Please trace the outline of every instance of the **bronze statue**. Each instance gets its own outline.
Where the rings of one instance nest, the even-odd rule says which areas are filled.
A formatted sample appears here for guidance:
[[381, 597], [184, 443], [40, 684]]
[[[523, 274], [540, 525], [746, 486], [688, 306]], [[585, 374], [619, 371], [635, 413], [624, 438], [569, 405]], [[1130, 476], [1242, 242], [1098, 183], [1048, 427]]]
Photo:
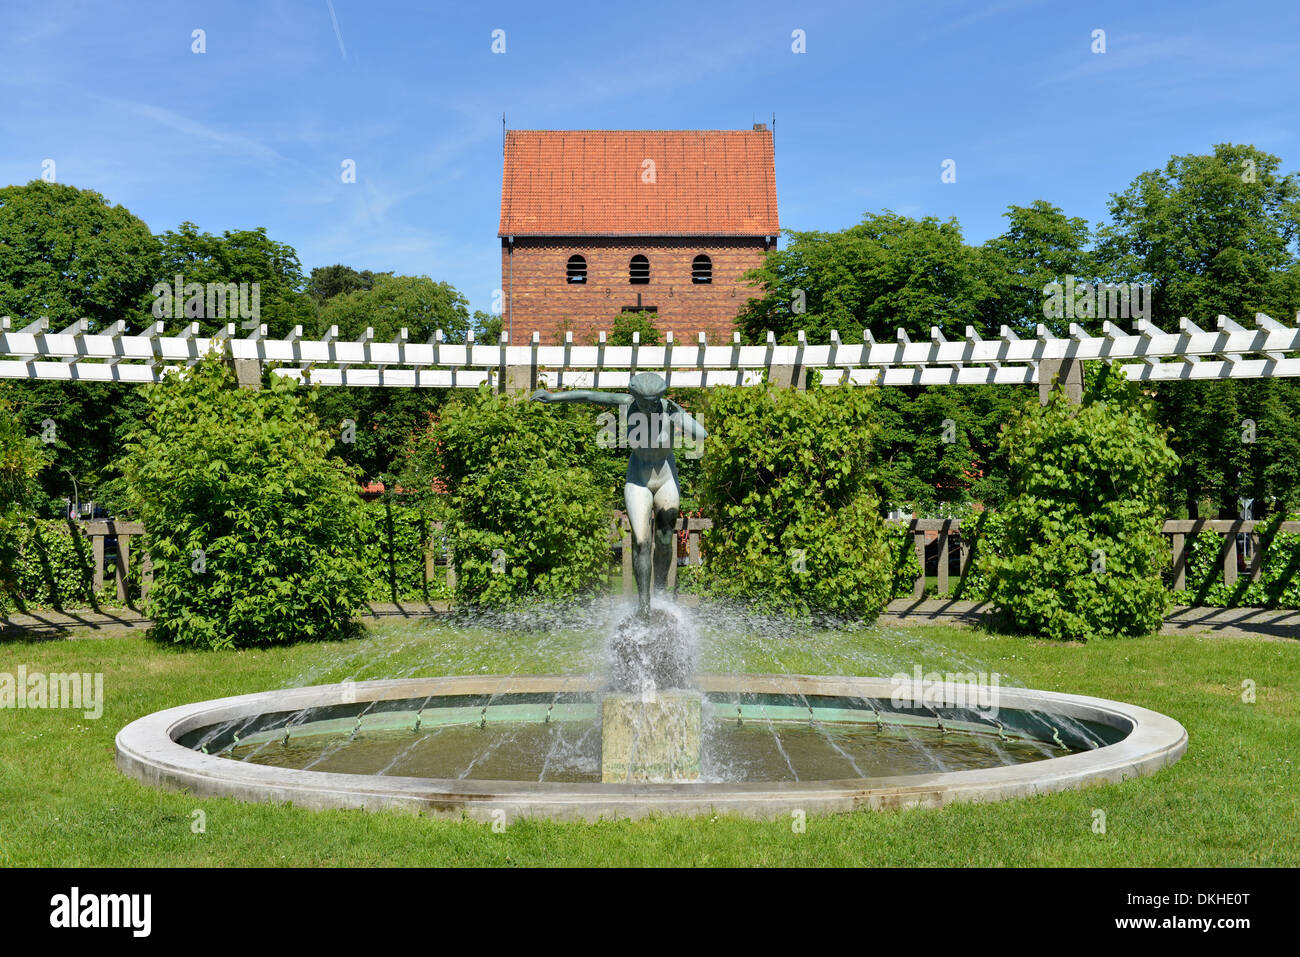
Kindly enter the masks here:
[[646, 371], [632, 377], [627, 393], [580, 390], [553, 392], [538, 390], [531, 399], [544, 402], [583, 402], [610, 407], [631, 407], [627, 416], [629, 457], [625, 483], [625, 501], [633, 538], [633, 561], [638, 593], [638, 612], [643, 619], [649, 616], [652, 587], [665, 590], [670, 566], [676, 559], [675, 535], [680, 502], [677, 465], [673, 451], [675, 442], [701, 442], [708, 433], [688, 412], [664, 396], [668, 387], [661, 376]]

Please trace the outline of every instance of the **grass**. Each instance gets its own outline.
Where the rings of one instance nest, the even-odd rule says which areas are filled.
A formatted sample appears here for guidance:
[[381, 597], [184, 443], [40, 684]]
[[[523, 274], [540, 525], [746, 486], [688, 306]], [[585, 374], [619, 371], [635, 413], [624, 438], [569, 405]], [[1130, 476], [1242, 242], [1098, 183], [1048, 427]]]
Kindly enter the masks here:
[[[902, 865], [1295, 866], [1300, 863], [1294, 824], [1300, 817], [1300, 643], [1252, 638], [1165, 636], [1079, 645], [1047, 643], [958, 628], [865, 629], [741, 643], [711, 668], [743, 662], [745, 669], [888, 674], [920, 662], [928, 669], [998, 671], [1027, 686], [1121, 699], [1171, 715], [1187, 727], [1191, 746], [1181, 762], [1149, 778], [1077, 791], [994, 804], [809, 818], [805, 833], [794, 833], [790, 821], [753, 821], [725, 816], [590, 824], [515, 821], [498, 835], [488, 824], [432, 819], [399, 813], [317, 812], [152, 790], [115, 769], [113, 740], [118, 729], [142, 714], [192, 701], [293, 685], [414, 674], [572, 670], [573, 662], [590, 662], [590, 637], [574, 631], [532, 633], [466, 628], [427, 621], [373, 626], [367, 637], [349, 642], [218, 653], [161, 648], [138, 633], [80, 633], [61, 641], [0, 643], [0, 671], [103, 672], [107, 700], [103, 718], [94, 722], [73, 711], [0, 710], [0, 866], [667, 865]], [[1256, 703], [1242, 702], [1242, 682], [1255, 682]], [[1106, 833], [1093, 833], [1094, 810], [1105, 811]], [[206, 815], [206, 832], [195, 834], [191, 826], [199, 809]]]

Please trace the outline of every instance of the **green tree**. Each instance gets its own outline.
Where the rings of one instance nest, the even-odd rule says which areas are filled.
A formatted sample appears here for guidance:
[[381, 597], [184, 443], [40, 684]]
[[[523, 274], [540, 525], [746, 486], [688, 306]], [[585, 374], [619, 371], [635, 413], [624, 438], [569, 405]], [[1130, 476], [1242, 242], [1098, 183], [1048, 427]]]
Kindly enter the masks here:
[[991, 600], [1011, 628], [1060, 640], [1086, 640], [1098, 637], [1145, 634], [1157, 629], [1170, 600], [1160, 577], [1171, 556], [1162, 534], [1164, 482], [1177, 465], [1177, 457], [1167, 446], [1164, 431], [1155, 423], [1150, 405], [1132, 385], [1105, 366], [1093, 371], [1083, 406], [1071, 406], [1060, 391], [1054, 391], [1045, 407], [1032, 402], [1007, 426], [1003, 441], [1010, 474], [1010, 497], [1000, 516], [1004, 532], [999, 553], [985, 552], [980, 561], [991, 580]]
[[124, 207], [111, 205], [100, 193], [36, 179], [26, 185], [0, 188], [0, 315], [11, 315], [18, 327], [47, 316], [55, 332], [80, 318], [88, 318], [97, 329], [121, 319], [133, 330], [147, 320], [151, 286], [160, 274], [159, 244], [146, 225]]
[[990, 318], [990, 332], [996, 332], [1003, 323], [1022, 334], [1034, 335], [1038, 323], [1045, 323], [1058, 335], [1067, 334], [1069, 320], [1044, 318], [1044, 286], [1052, 282], [1064, 283], [1069, 275], [1085, 282], [1096, 277], [1097, 265], [1089, 247], [1092, 237], [1085, 219], [1078, 217], [1067, 217], [1062, 210], [1040, 199], [1028, 206], [1011, 205], [1005, 215], [1009, 222], [1006, 232], [984, 243], [984, 271], [994, 293], [990, 303], [995, 312]]
[[879, 476], [881, 492], [889, 506], [908, 506], [920, 516], [938, 515], [945, 507], [979, 502], [995, 508], [1006, 496], [1005, 463], [1000, 445], [1000, 426], [1030, 398], [1030, 388], [1004, 385], [980, 386], [894, 387], [880, 389], [877, 415], [880, 431], [872, 444], [873, 466]]
[[[1182, 315], [1210, 330], [1221, 313], [1248, 327], [1257, 311], [1288, 320], [1300, 307], [1300, 173], [1282, 174], [1279, 158], [1248, 145], [1218, 144], [1211, 153], [1175, 156], [1161, 169], [1144, 172], [1110, 201], [1111, 222], [1099, 229], [1101, 266], [1113, 281], [1150, 282], [1155, 287], [1153, 319], [1162, 328], [1175, 329]], [[1181, 458], [1181, 469], [1171, 484], [1171, 506], [1185, 508], [1192, 517], [1238, 514], [1238, 497], [1255, 497], [1257, 517], [1279, 502], [1296, 501], [1295, 450], [1300, 447], [1300, 419], [1291, 412], [1300, 406], [1300, 382], [1272, 380], [1265, 383], [1226, 382], [1169, 382], [1155, 388], [1160, 420], [1174, 429], [1172, 444]], [[1258, 443], [1243, 442], [1247, 419], [1256, 425]]]
[[862, 330], [870, 328], [884, 340], [893, 340], [896, 327], [928, 340], [932, 325], [961, 336], [968, 324], [988, 333], [988, 303], [993, 293], [978, 250], [965, 244], [957, 220], [941, 221], [930, 216], [919, 220], [888, 212], [867, 215], [861, 224], [834, 233], [787, 231], [787, 248], [769, 254], [761, 267], [748, 273], [750, 280], [761, 287], [762, 297], [749, 299], [738, 315], [737, 325], [751, 341], [761, 341], [770, 329], [781, 342], [793, 342], [799, 330], [805, 330], [811, 342], [826, 342], [834, 329], [848, 341], [861, 341]]
[[117, 474], [112, 466], [129, 434], [141, 425], [148, 409], [141, 387], [120, 383], [67, 382], [19, 380], [6, 384], [4, 392], [15, 403], [15, 413], [27, 435], [41, 438], [46, 458], [33, 491], [32, 508], [40, 515], [52, 517], [64, 515], [64, 500], [95, 501], [112, 509], [121, 503], [112, 495], [112, 482]]
[[476, 309], [472, 315], [471, 326], [475, 333], [476, 341], [483, 342], [494, 342], [499, 341], [503, 326], [503, 317], [499, 314], [493, 314]]
[[333, 388], [322, 388], [316, 402], [316, 410], [324, 428], [332, 431], [338, 441], [334, 453], [351, 465], [357, 466], [364, 479], [392, 484], [410, 450], [436, 418], [438, 412], [453, 390], [417, 388]]
[[154, 563], [154, 583], [147, 600], [154, 635], [166, 641], [212, 648], [241, 647], [338, 638], [352, 631], [352, 615], [365, 593], [359, 498], [353, 471], [330, 454], [335, 440], [315, 419], [312, 391], [277, 376], [265, 390], [236, 389], [234, 373], [219, 357], [209, 355], [183, 374], [173, 373], [148, 390], [149, 421], [129, 445], [121, 465], [132, 509], [147, 530], [145, 545]]
[[[634, 332], [639, 334], [639, 343], [643, 345], [657, 345], [662, 343], [663, 337], [656, 324], [658, 317], [657, 313], [646, 311], [622, 311], [614, 317], [610, 334], [607, 338], [608, 344], [616, 346], [632, 346]], [[593, 342], [598, 337], [593, 336]]]
[[[205, 286], [210, 283], [257, 285], [260, 321], [268, 327], [268, 336], [284, 339], [297, 324], [309, 329], [314, 327], [315, 306], [305, 291], [305, 282], [296, 252], [291, 246], [269, 239], [264, 227], [248, 230], [224, 231], [220, 236], [200, 231], [194, 223], [184, 222], [176, 230], [164, 232], [159, 238], [162, 249], [162, 265], [160, 281], [174, 287], [176, 275], [183, 276], [183, 284], [197, 283]], [[208, 315], [205, 300], [204, 315], [169, 319], [172, 324], [199, 321], [201, 335], [211, 335], [233, 322], [238, 327], [247, 320], [240, 317]], [[183, 295], [182, 304], [168, 303], [179, 314], [187, 296]], [[155, 316], [163, 303], [155, 299]]]
[[[358, 291], [369, 290], [373, 285], [376, 274], [368, 270], [358, 271], [341, 263], [329, 266], [312, 268], [306, 291], [318, 305], [336, 296]], [[391, 273], [381, 273], [378, 275], [391, 275]]]
[[[1256, 416], [1254, 442], [1243, 442], [1250, 453], [1242, 495], [1254, 499], [1252, 513], [1255, 517], [1300, 511], [1300, 483], [1297, 465], [1300, 461], [1300, 384], [1292, 380], [1266, 379], [1251, 381], [1246, 388], [1246, 410]], [[1238, 440], [1251, 438], [1249, 424], [1244, 421], [1239, 424]]]
[[1289, 317], [1300, 304], [1300, 272], [1297, 268], [1297, 243], [1300, 238], [1300, 173], [1281, 174], [1279, 158], [1248, 145], [1218, 144], [1212, 154], [1173, 156], [1163, 169], [1142, 172], [1123, 193], [1113, 194], [1109, 204], [1111, 222], [1099, 229], [1098, 259], [1112, 281], [1151, 282], [1155, 287], [1153, 321], [1175, 328], [1182, 315], [1210, 328], [1220, 313], [1245, 322], [1257, 312]]
[[0, 589], [10, 599], [18, 593], [16, 566], [18, 548], [19, 530], [28, 515], [34, 477], [46, 463], [46, 455], [38, 439], [28, 435], [9, 400], [0, 398]]
[[[348, 267], [331, 267], [329, 282], [339, 290], [354, 278], [365, 283], [350, 291], [335, 291], [321, 306], [314, 334], [322, 335], [332, 326], [337, 326], [339, 338], [356, 340], [369, 328], [373, 329], [376, 341], [394, 341], [405, 327], [410, 342], [427, 342], [439, 328], [449, 342], [463, 341], [471, 323], [465, 297], [449, 284], [424, 277], [341, 273]], [[366, 478], [391, 484], [411, 445], [429, 426], [447, 396], [448, 389], [362, 389], [340, 388], [327, 390], [318, 403], [322, 420], [341, 430], [343, 421], [352, 421], [351, 441], [336, 446], [338, 455], [359, 467]]]
[[338, 326], [340, 339], [355, 339], [372, 327], [377, 341], [394, 341], [403, 327], [407, 329], [410, 342], [427, 342], [439, 328], [448, 342], [463, 341], [470, 324], [467, 299], [450, 284], [434, 281], [426, 276], [396, 276], [381, 274], [375, 277], [371, 287], [337, 295], [322, 305], [317, 323], [317, 332], [321, 334], [331, 326]]

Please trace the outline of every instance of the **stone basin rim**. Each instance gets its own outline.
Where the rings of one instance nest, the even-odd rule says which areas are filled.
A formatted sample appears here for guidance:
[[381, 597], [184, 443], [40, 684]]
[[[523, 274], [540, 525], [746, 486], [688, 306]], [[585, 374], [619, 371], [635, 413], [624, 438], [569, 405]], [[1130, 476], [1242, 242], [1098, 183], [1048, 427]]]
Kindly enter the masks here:
[[[523, 816], [589, 820], [650, 815], [729, 813], [770, 819], [801, 811], [809, 814], [1003, 800], [1146, 776], [1179, 759], [1188, 747], [1184, 726], [1168, 716], [1134, 705], [1095, 697], [1004, 686], [998, 688], [1001, 709], [1030, 710], [1090, 721], [1128, 732], [1121, 741], [1089, 751], [1019, 765], [891, 777], [789, 782], [617, 784], [439, 779], [307, 771], [251, 764], [194, 751], [177, 743], [177, 737], [198, 728], [271, 712], [427, 696], [504, 693], [600, 692], [604, 682], [588, 676], [477, 675], [345, 682], [253, 693], [183, 705], [146, 715], [122, 728], [115, 741], [118, 768], [145, 784], [190, 792], [199, 797], [230, 797], [245, 801], [287, 803], [314, 809], [398, 809], [427, 814], [495, 821]], [[695, 683], [702, 692], [799, 694], [889, 699], [897, 688], [911, 684], [881, 677], [756, 674], [699, 674]], [[967, 685], [925, 685], [930, 694], [938, 688], [948, 701]]]

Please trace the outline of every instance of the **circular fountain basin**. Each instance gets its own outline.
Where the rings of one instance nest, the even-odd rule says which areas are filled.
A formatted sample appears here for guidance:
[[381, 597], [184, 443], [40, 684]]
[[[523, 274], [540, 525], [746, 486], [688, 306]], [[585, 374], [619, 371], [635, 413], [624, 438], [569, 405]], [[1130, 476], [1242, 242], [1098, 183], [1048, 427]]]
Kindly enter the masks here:
[[[557, 724], [579, 729], [593, 722], [602, 688], [596, 679], [559, 676], [479, 676], [370, 681], [281, 690], [196, 703], [148, 715], [127, 726], [117, 736], [117, 763], [122, 770], [146, 784], [250, 801], [290, 803], [307, 808], [400, 809], [429, 814], [497, 821], [527, 816], [590, 820], [658, 814], [734, 814], [767, 817], [987, 801], [1035, 795], [1149, 774], [1181, 757], [1188, 743], [1180, 723], [1148, 709], [1098, 698], [999, 686], [994, 709], [975, 705], [965, 684], [917, 685], [885, 678], [784, 675], [698, 675], [695, 684], [707, 702], [713, 735], [731, 749], [748, 738], [755, 755], [732, 780], [653, 784], [606, 784], [587, 779], [581, 768], [540, 781], [536, 765], [518, 761], [483, 761], [479, 772], [512, 777], [449, 776], [458, 763], [457, 748], [476, 735], [540, 741]], [[389, 753], [403, 755], [418, 745], [426, 750], [426, 777], [379, 774]], [[760, 754], [764, 727], [781, 729], [787, 741], [812, 743], [781, 755], [793, 772], [783, 781], [782, 766]], [[884, 741], [896, 753], [894, 763], [871, 761]], [[312, 751], [336, 755], [331, 762], [301, 759]], [[934, 755], [953, 770], [925, 770]], [[899, 742], [921, 743], [911, 761]]]

